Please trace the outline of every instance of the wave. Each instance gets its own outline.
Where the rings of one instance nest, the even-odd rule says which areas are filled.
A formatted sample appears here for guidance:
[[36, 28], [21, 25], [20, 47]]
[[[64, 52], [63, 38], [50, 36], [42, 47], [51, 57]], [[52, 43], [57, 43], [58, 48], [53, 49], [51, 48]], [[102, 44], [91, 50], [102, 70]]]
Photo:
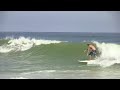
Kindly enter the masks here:
[[57, 43], [61, 43], [63, 41], [49, 40], [39, 40], [32, 38], [33, 39], [22, 37], [17, 38], [19, 39], [15, 39], [13, 38], [8, 37], [4, 39], [7, 39], [5, 40], [10, 39], [7, 43], [8, 44], [3, 44], [5, 45], [0, 46], [0, 53], [7, 53], [13, 51], [24, 51], [29, 49], [33, 47], [34, 46], [40, 45], [44, 44], [44, 45], [48, 44], [52, 44], [53, 42], [53, 44]]
[[[10, 55], [14, 55], [10, 57], [13, 57], [19, 59], [26, 59], [30, 60], [34, 59], [35, 60], [39, 60], [39, 62], [43, 60], [48, 60], [48, 62], [51, 61], [52, 63], [52, 66], [54, 66], [53, 64], [60, 64], [60, 66], [64, 64], [64, 65], [71, 64], [69, 65], [75, 64], [77, 60], [86, 60], [88, 58], [85, 54], [84, 51], [87, 47], [86, 43], [87, 44], [88, 43], [87, 41], [79, 42], [75, 42], [63, 43], [67, 41], [48, 40], [46, 40], [31, 38], [19, 37], [18, 39], [12, 38], [8, 38], [0, 40], [0, 53], [2, 53], [17, 52], [12, 54], [11, 54], [8, 56], [8, 60], [10, 56]], [[97, 48], [98, 53], [97, 55], [98, 57], [93, 62], [89, 62], [88, 64], [92, 64], [99, 65], [103, 67], [108, 67], [115, 64], [120, 64], [120, 46], [119, 44], [111, 43], [107, 43], [95, 41], [90, 41], [93, 43], [94, 43]], [[24, 52], [25, 53], [19, 53], [17, 54], [18, 51], [23, 52]], [[26, 52], [23, 51], [28, 51]], [[6, 58], [7, 58], [7, 57], [3, 57]], [[4, 44], [1, 44], [2, 43]], [[47, 64], [47, 61], [46, 62]]]

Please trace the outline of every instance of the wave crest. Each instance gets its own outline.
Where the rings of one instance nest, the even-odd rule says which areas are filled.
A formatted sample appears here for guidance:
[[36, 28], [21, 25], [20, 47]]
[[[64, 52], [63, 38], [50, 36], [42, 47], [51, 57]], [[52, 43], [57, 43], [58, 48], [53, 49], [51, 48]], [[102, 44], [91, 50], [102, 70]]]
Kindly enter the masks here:
[[11, 38], [8, 42], [8, 43], [1, 46], [0, 47], [0, 53], [7, 53], [11, 51], [23, 51], [27, 50], [31, 48], [35, 45], [49, 44], [55, 43], [53, 44], [57, 43], [61, 43], [63, 41], [49, 40], [38, 40], [34, 38], [30, 39], [31, 38], [19, 37], [20, 38], [16, 39]]

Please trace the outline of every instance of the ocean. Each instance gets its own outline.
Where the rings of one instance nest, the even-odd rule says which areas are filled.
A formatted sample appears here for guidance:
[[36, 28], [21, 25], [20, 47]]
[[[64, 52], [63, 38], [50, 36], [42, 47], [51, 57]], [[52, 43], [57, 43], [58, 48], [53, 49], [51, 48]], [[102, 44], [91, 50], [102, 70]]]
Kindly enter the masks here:
[[[0, 79], [112, 79], [120, 79], [120, 33], [97, 33], [85, 32], [87, 33], [81, 32], [0, 32]], [[88, 63], [81, 63], [77, 61], [79, 60], [87, 60], [88, 58], [84, 52], [84, 51], [87, 47], [86, 43], [90, 43], [90, 42], [94, 44], [96, 46], [97, 50], [97, 56], [94, 62]]]

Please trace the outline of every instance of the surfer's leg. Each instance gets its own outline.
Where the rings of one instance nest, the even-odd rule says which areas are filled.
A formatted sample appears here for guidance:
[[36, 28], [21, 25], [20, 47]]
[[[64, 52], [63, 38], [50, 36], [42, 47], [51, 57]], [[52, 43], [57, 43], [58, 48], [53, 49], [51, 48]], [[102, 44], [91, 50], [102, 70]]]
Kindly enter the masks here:
[[93, 51], [93, 59], [97, 58], [96, 57], [96, 51]]
[[91, 54], [90, 56], [89, 54], [89, 60], [93, 59], [92, 58]]
[[89, 55], [89, 60], [93, 59], [92, 58], [92, 52], [90, 52]]

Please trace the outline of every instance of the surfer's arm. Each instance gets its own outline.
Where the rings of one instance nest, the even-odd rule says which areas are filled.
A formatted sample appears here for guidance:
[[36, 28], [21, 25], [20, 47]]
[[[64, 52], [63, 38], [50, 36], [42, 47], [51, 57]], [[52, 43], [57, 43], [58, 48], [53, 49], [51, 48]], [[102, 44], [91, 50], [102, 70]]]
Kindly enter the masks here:
[[88, 52], [89, 51], [88, 47], [85, 51], [84, 49], [84, 52]]
[[83, 51], [88, 53], [87, 54], [88, 57], [89, 49], [88, 47], [86, 50]]
[[88, 51], [86, 50], [88, 49], [84, 50], [84, 52]]
[[87, 57], [89, 53], [89, 48], [87, 51]]

